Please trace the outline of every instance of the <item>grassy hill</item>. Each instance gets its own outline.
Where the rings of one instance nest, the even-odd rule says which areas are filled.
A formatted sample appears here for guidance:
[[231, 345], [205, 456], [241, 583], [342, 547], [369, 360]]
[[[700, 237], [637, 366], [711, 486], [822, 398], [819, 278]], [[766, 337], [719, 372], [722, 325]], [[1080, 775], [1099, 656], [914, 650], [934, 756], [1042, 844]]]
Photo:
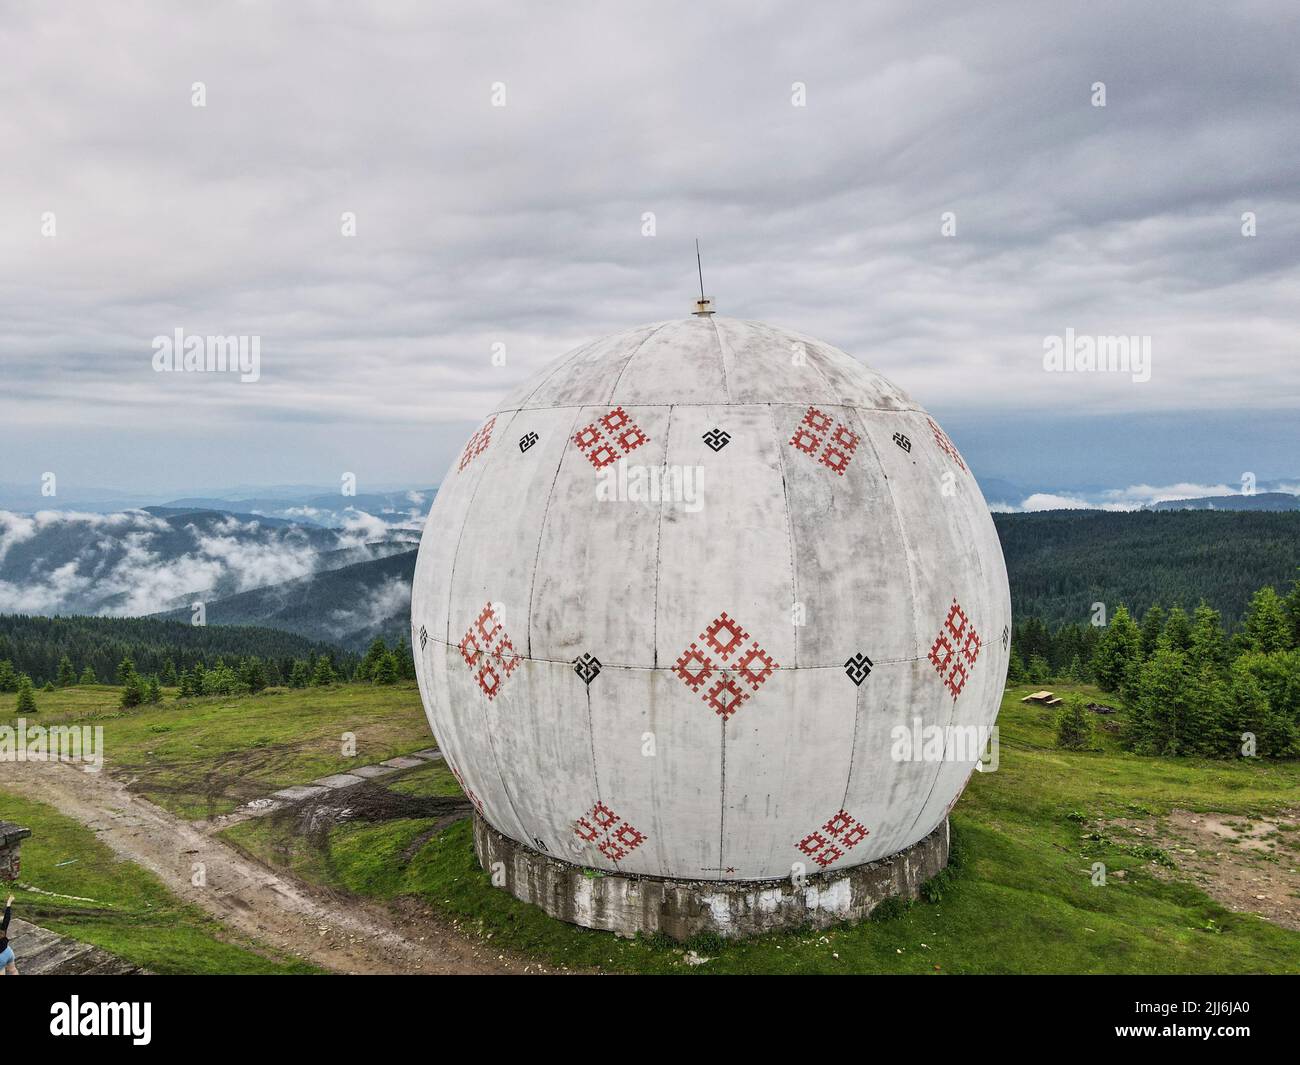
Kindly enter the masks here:
[[[1140, 757], [1122, 750], [1112, 732], [1098, 731], [1090, 751], [1066, 752], [1054, 748], [1052, 712], [1018, 702], [1027, 688], [1008, 691], [1001, 712], [1001, 765], [995, 773], [977, 774], [953, 813], [962, 865], [931, 900], [855, 928], [767, 936], [744, 943], [699, 942], [691, 945], [712, 961], [695, 969], [685, 964], [681, 946], [664, 941], [629, 941], [564, 925], [494, 889], [473, 859], [467, 822], [431, 834], [438, 821], [422, 816], [365, 817], [300, 836], [294, 817], [250, 820], [225, 829], [226, 838], [266, 863], [341, 892], [400, 906], [406, 897], [427, 905], [468, 931], [556, 966], [635, 972], [815, 972], [946, 973], [989, 972], [1300, 972], [1300, 933], [1213, 901], [1198, 874], [1178, 868], [1187, 855], [1162, 839], [1163, 826], [1182, 811], [1213, 812], [1232, 824], [1246, 825], [1300, 810], [1300, 762], [1230, 762]], [[284, 786], [429, 746], [429, 735], [414, 685], [387, 687], [357, 685], [188, 701], [119, 711], [114, 688], [78, 689], [40, 695], [41, 723], [72, 721], [104, 725], [110, 772], [136, 779], [132, 788], [185, 817], [213, 816]], [[1258, 851], [1222, 841], [1247, 876], [1284, 874], [1300, 862], [1300, 832], [1272, 832]], [[443, 767], [432, 765], [372, 784], [381, 794], [400, 793], [407, 808], [422, 795], [446, 795], [455, 785]], [[1109, 870], [1106, 887], [1093, 887], [1091, 872], [1097, 861]], [[347, 732], [357, 736], [356, 756], [344, 753], [339, 740]], [[6, 706], [0, 724], [13, 721]]]

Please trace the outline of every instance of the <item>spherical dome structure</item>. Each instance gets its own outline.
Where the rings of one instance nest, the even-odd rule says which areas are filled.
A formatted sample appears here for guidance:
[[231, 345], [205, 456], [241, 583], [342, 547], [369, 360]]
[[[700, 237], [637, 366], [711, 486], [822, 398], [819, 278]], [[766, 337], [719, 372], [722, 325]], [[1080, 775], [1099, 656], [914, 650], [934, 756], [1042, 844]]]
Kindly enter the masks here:
[[851, 868], [910, 847], [940, 825], [975, 767], [976, 741], [994, 723], [1005, 678], [1011, 617], [1007, 578], [996, 532], [975, 478], [944, 431], [901, 390], [845, 353], [808, 337], [758, 323], [703, 315], [640, 327], [588, 343], [559, 359], [497, 406], [475, 432], [441, 484], [421, 542], [413, 588], [412, 625], [421, 694], [440, 748], [482, 817], [508, 838], [564, 862], [630, 875], [717, 881], [775, 879]]

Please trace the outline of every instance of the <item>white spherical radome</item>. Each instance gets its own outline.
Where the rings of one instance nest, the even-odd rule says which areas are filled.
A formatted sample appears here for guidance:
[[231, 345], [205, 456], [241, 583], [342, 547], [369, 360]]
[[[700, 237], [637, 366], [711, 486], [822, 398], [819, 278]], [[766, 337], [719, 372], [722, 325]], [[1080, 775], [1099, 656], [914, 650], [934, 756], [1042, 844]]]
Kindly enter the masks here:
[[901, 390], [848, 355], [812, 338], [758, 323], [704, 315], [644, 326], [596, 340], [560, 358], [498, 406], [476, 431], [440, 486], [422, 538], [413, 585], [412, 632], [421, 695], [438, 744], [480, 814], [500, 833], [554, 858], [621, 874], [700, 880], [761, 880], [845, 869], [901, 851], [936, 829], [961, 793], [978, 757], [969, 737], [994, 724], [1005, 680], [1011, 612], [1005, 567], [992, 519], [971, 471], [940, 427]]

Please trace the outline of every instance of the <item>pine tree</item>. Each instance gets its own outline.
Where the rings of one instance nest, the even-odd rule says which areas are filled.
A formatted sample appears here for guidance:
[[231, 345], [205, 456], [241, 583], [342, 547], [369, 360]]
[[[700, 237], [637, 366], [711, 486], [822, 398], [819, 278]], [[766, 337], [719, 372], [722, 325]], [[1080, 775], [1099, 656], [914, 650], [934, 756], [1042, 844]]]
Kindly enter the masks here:
[[119, 685], [125, 687], [136, 677], [136, 668], [133, 659], [128, 655], [122, 659], [117, 668], [116, 673], [116, 680]]
[[13, 692], [18, 690], [20, 679], [10, 660], [6, 659], [0, 662], [0, 692]]
[[1010, 654], [1007, 679], [1008, 684], [1017, 685], [1025, 682], [1026, 674], [1026, 669], [1022, 659], [1017, 651], [1013, 649]]
[[267, 682], [265, 668], [261, 660], [255, 656], [244, 661], [241, 666], [240, 675], [241, 682], [247, 686], [250, 693], [255, 694], [267, 688]]
[[355, 673], [355, 679], [359, 681], [371, 680], [374, 676], [375, 671], [388, 651], [385, 641], [378, 637], [373, 640]]
[[1292, 587], [1285, 601], [1285, 610], [1289, 625], [1290, 633], [1290, 643], [1293, 648], [1300, 648], [1300, 576], [1293, 581]]
[[98, 679], [92, 666], [88, 663], [84, 668], [80, 676], [79, 681], [79, 685], [94, 685], [98, 684]]
[[1141, 638], [1140, 645], [1140, 654], [1144, 661], [1150, 658], [1155, 652], [1158, 641], [1164, 631], [1166, 616], [1165, 612], [1159, 604], [1154, 604], [1145, 612], [1140, 629]]
[[1219, 614], [1202, 601], [1196, 609], [1194, 613], [1188, 653], [1189, 663], [1198, 670], [1206, 666], [1220, 672], [1226, 667], [1226, 641]]
[[176, 665], [173, 659], [169, 657], [165, 662], [161, 676], [161, 682], [164, 686], [173, 687], [178, 684], [178, 674]]
[[61, 657], [57, 667], [58, 687], [70, 687], [76, 685], [76, 676], [73, 665], [65, 653]]
[[1058, 714], [1056, 743], [1058, 747], [1076, 750], [1085, 749], [1089, 745], [1092, 735], [1092, 725], [1082, 699], [1076, 695], [1066, 699]]
[[311, 673], [308, 664], [305, 660], [295, 659], [290, 672], [289, 684], [291, 688], [299, 689], [308, 687], [311, 681]]
[[406, 680], [412, 680], [416, 679], [415, 664], [412, 651], [404, 636], [397, 641], [393, 654], [397, 661], [399, 679]]
[[1196, 671], [1190, 668], [1185, 695], [1185, 720], [1180, 753], [1209, 756], [1221, 753], [1220, 730], [1227, 711], [1227, 687], [1215, 666], [1206, 664]]
[[19, 677], [17, 685], [17, 695], [16, 710], [19, 715], [34, 714], [38, 712], [31, 679], [28, 675], [24, 674]]
[[312, 686], [327, 686], [336, 682], [336, 675], [328, 656], [322, 655], [317, 661], [311, 680]]
[[399, 678], [397, 661], [395, 656], [391, 652], [385, 653], [374, 668], [373, 677], [374, 683], [378, 684], [389, 685], [397, 683]]
[[1141, 661], [1141, 633], [1124, 606], [1120, 605], [1116, 610], [1109, 624], [1099, 638], [1092, 668], [1102, 691], [1117, 692], [1129, 679], [1130, 667]]
[[1163, 755], [1179, 754], [1185, 715], [1185, 684], [1186, 662], [1182, 654], [1173, 650], [1163, 638], [1150, 659], [1139, 668], [1135, 679], [1132, 707], [1136, 712], [1131, 715], [1130, 739], [1136, 750]]
[[1288, 649], [1291, 645], [1291, 627], [1287, 617], [1284, 602], [1270, 585], [1258, 590], [1253, 596], [1243, 623], [1241, 638], [1246, 648], [1265, 654]]
[[1164, 626], [1164, 633], [1168, 638], [1173, 649], [1185, 653], [1191, 648], [1191, 623], [1186, 612], [1180, 605], [1170, 611]]
[[1030, 659], [1027, 669], [1028, 679], [1031, 684], [1044, 684], [1050, 682], [1051, 668], [1046, 658], [1041, 655], [1035, 655]]
[[126, 682], [122, 686], [122, 692], [120, 700], [120, 706], [127, 708], [138, 706], [146, 700], [146, 687], [140, 676], [132, 671], [127, 676]]

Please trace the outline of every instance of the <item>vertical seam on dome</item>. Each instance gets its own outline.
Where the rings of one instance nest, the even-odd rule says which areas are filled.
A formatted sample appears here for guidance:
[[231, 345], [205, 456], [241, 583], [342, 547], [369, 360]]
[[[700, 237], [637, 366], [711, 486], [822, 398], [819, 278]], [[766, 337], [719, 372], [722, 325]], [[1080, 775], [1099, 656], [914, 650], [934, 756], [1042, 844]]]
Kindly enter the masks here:
[[524, 408], [531, 399], [557, 375], [563, 370], [570, 366], [599, 343], [601, 338], [597, 338], [581, 346], [559, 364], [522, 399], [519, 404], [519, 409]]
[[[658, 595], [661, 571], [662, 523], [664, 501], [661, 494], [657, 515], [654, 597], [652, 625], [652, 661], [651, 668], [657, 668], [657, 639]], [[671, 437], [671, 424], [674, 408], [670, 404], [664, 434], [664, 454], [662, 467], [666, 468], [668, 464], [668, 450]]]
[[724, 343], [715, 318], [710, 316], [709, 321], [713, 328], [714, 335], [717, 342], [725, 392], [728, 405], [733, 402], [727, 367], [727, 359], [730, 349]]
[[[889, 509], [903, 553], [903, 560], [907, 570], [910, 605], [908, 612], [911, 627], [910, 644], [912, 659], [918, 655], [916, 610], [918, 599], [910, 544], [902, 523], [894, 493], [883, 463], [860, 410], [856, 407], [845, 406], [846, 417], [851, 415], [859, 426], [861, 438], [871, 449], [874, 468], [879, 469], [889, 498]], [[854, 722], [853, 745], [841, 808], [845, 809], [852, 783], [852, 776], [855, 763], [856, 743], [861, 712], [862, 691], [859, 691], [854, 703]], [[926, 799], [927, 804], [938, 777], [937, 772]]]
[[540, 560], [540, 552], [549, 519], [549, 514], [555, 488], [565, 457], [569, 453], [568, 443], [574, 435], [577, 426], [582, 420], [585, 407], [579, 404], [575, 411], [575, 416], [562, 448], [549, 489], [539, 528], [532, 570], [529, 582], [529, 593], [526, 623], [526, 654], [531, 659], [531, 628], [536, 579]]
[[[780, 442], [782, 436], [777, 427], [773, 406], [769, 402], [768, 407], [776, 450], [785, 510], [787, 538], [790, 561], [792, 599], [790, 605], [792, 610], [794, 603], [799, 602], [797, 569], [795, 559], [793, 522], [788, 493], [788, 486], [783, 454]], [[794, 660], [792, 667], [797, 669], [800, 665], [799, 650], [799, 626], [794, 623], [793, 614], [791, 614], [791, 624], [793, 632]]]
[[[456, 549], [453, 556], [447, 591], [447, 641], [450, 645], [450, 627], [457, 566], [465, 527], [468, 522], [479, 487], [491, 468], [494, 452], [489, 452], [483, 462], [458, 532]], [[531, 839], [520, 816], [503, 774], [493, 738], [486, 705], [483, 709], [484, 726], [492, 762], [501, 783], [501, 789], [521, 835]], [[506, 431], [512, 425], [519, 412], [513, 409], [505, 427]], [[505, 439], [504, 431], [498, 439]]]
[[621, 380], [629, 365], [642, 350], [647, 343], [671, 324], [676, 324], [674, 320], [660, 324], [653, 328], [637, 345], [633, 352], [629, 355], [620, 369], [607, 398], [607, 403], [613, 403]]

